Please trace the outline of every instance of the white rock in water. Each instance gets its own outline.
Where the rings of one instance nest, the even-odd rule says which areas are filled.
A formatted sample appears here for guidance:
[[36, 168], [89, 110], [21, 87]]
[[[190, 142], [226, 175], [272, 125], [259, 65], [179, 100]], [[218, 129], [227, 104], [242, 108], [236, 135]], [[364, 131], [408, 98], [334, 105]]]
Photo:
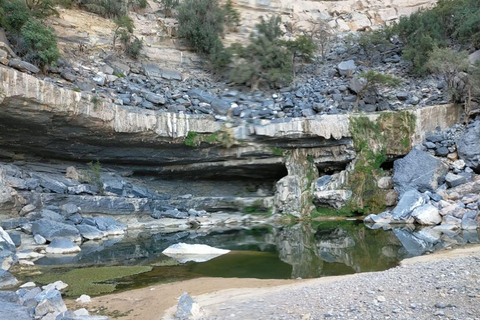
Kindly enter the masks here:
[[59, 281], [54, 282], [44, 286], [42, 286], [43, 291], [44, 290], [56, 290], [60, 291], [68, 287], [68, 284], [64, 283], [64, 282], [59, 280]]
[[28, 282], [20, 286], [20, 288], [32, 288], [36, 287], [36, 284], [33, 282]]
[[200, 262], [204, 262], [225, 254], [229, 253], [231, 250], [220, 249], [212, 247], [207, 245], [199, 244], [193, 244], [179, 243], [170, 246], [162, 252], [163, 254], [176, 259], [179, 263], [185, 263], [189, 261]]
[[75, 300], [75, 301], [83, 304], [90, 303], [91, 301], [91, 297], [87, 295], [83, 294], [80, 297]]

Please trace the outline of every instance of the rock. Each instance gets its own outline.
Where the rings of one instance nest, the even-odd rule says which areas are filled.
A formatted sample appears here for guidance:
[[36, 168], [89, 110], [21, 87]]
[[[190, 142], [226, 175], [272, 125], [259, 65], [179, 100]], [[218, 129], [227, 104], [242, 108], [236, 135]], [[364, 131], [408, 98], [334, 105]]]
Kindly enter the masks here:
[[38, 234], [37, 233], [34, 237], [34, 242], [39, 245], [42, 245], [46, 243], [47, 242], [45, 238]]
[[28, 308], [22, 305], [17, 294], [14, 292], [4, 291], [0, 291], [0, 316], [2, 320], [32, 320], [32, 317], [30, 316]]
[[480, 50], [478, 50], [474, 52], [469, 55], [468, 59], [470, 64], [473, 65], [478, 61], [480, 60]]
[[69, 239], [61, 238], [54, 238], [51, 242], [46, 248], [46, 252], [52, 254], [68, 254], [77, 253], [81, 251], [80, 247], [70, 240]]
[[1, 225], [4, 230], [10, 230], [18, 228], [22, 226], [27, 223], [28, 223], [28, 220], [24, 217], [20, 217], [22, 218], [11, 219], [4, 221], [3, 221]]
[[23, 284], [19, 287], [21, 288], [28, 289], [35, 288], [36, 286], [37, 285], [33, 282], [28, 282]]
[[77, 228], [79, 231], [82, 237], [89, 240], [96, 240], [104, 238], [106, 234], [95, 227], [88, 225], [82, 224], [77, 226]]
[[35, 74], [36, 74], [41, 71], [40, 70], [39, 68], [27, 62], [23, 61], [19, 59], [13, 59], [9, 61], [8, 66], [16, 69], [23, 72], [29, 72]]
[[417, 190], [421, 192], [429, 191], [432, 192], [438, 188], [443, 181], [448, 170], [447, 166], [437, 159], [425, 152], [413, 148], [407, 156], [394, 162], [394, 169], [393, 182], [395, 190], [401, 195], [410, 190]]
[[353, 77], [349, 82], [349, 89], [357, 94], [362, 91], [365, 87], [366, 84], [366, 80], [362, 78], [357, 77]]
[[378, 180], [377, 184], [380, 189], [388, 190], [393, 188], [393, 178], [391, 177], [383, 177]]
[[440, 223], [441, 223], [442, 219], [441, 215], [439, 213], [438, 209], [434, 206], [430, 204], [426, 204], [421, 206], [414, 209], [411, 215], [415, 220], [418, 223], [422, 225], [436, 225]]
[[445, 176], [445, 180], [448, 186], [451, 188], [467, 183], [468, 181], [467, 177], [460, 175], [454, 174], [450, 172]]
[[189, 261], [200, 262], [204, 262], [212, 259], [219, 256], [226, 254], [230, 252], [230, 250], [220, 249], [212, 247], [207, 245], [201, 244], [193, 244], [179, 243], [170, 246], [161, 253], [170, 257], [174, 258], [181, 263], [185, 263]]
[[61, 294], [58, 290], [45, 290], [38, 294], [35, 298], [38, 304], [35, 308], [34, 313], [36, 317], [42, 317], [50, 313], [61, 313], [67, 311], [65, 304], [62, 299]]
[[104, 86], [106, 82], [106, 75], [102, 73], [97, 73], [92, 79], [92, 81], [96, 84], [100, 86]]
[[72, 73], [68, 71], [62, 71], [61, 74], [60, 74], [62, 78], [70, 82], [75, 82], [77, 79], [77, 77]]
[[75, 300], [77, 302], [83, 304], [91, 303], [91, 299], [90, 296], [84, 294], [83, 293], [80, 297]]
[[332, 181], [332, 176], [330, 175], [325, 175], [316, 180], [315, 185], [316, 190], [319, 191], [325, 191], [330, 181]]
[[56, 282], [48, 284], [49, 285], [42, 286], [42, 289], [45, 290], [56, 290], [60, 291], [68, 287], [68, 284], [65, 283], [61, 281], [56, 281]]
[[179, 210], [175, 208], [176, 209], [171, 209], [163, 211], [157, 210], [155, 209], [152, 214], [152, 218], [157, 219], [165, 218], [184, 219], [188, 218], [188, 213], [180, 211]]
[[458, 160], [452, 163], [452, 165], [453, 169], [460, 170], [464, 170], [466, 166], [465, 162], [462, 160]]
[[60, 222], [50, 220], [46, 219], [41, 219], [32, 223], [32, 231], [33, 235], [40, 235], [49, 241], [51, 241], [55, 238], [65, 238], [69, 239], [73, 241], [80, 241], [81, 237], [79, 232], [77, 228], [71, 225]]
[[401, 101], [405, 101], [408, 100], [409, 96], [409, 93], [404, 91], [399, 91], [401, 92], [397, 92], [396, 95], [397, 99]]
[[145, 97], [146, 100], [150, 102], [155, 104], [159, 104], [163, 105], [167, 102], [166, 101], [165, 97], [162, 96], [157, 94], [152, 93], [148, 93]]
[[337, 69], [340, 75], [342, 76], [351, 77], [354, 73], [355, 72], [357, 67], [356, 66], [354, 60], [347, 60], [349, 61], [344, 61], [339, 64], [338, 63]]
[[67, 185], [61, 181], [57, 180], [46, 174], [34, 173], [36, 174], [32, 174], [33, 177], [39, 180], [39, 182], [40, 186], [55, 193], [63, 194], [67, 193]]
[[459, 138], [457, 142], [457, 151], [460, 158], [465, 162], [466, 166], [471, 167], [475, 172], [480, 172], [480, 121], [476, 120], [474, 123], [467, 127], [467, 130]]
[[1, 228], [0, 229], [0, 270], [9, 270], [12, 265], [17, 261], [17, 256], [15, 255], [16, 249], [14, 242], [11, 239], [8, 233]]
[[424, 196], [415, 190], [409, 190], [402, 195], [397, 205], [393, 211], [392, 209], [392, 217], [395, 221], [402, 222], [406, 222], [409, 217], [414, 209], [421, 206], [425, 204], [426, 201]]
[[101, 65], [100, 70], [101, 72], [107, 75], [112, 75], [114, 73], [114, 69], [108, 65], [106, 64], [102, 66]]
[[32, 204], [29, 204], [25, 206], [21, 209], [19, 214], [22, 216], [24, 216], [29, 213], [35, 210], [36, 208], [36, 206]]
[[200, 315], [200, 309], [198, 305], [190, 296], [187, 292], [184, 292], [180, 297], [175, 315], [176, 318], [181, 320], [185, 320], [199, 317]]
[[19, 233], [13, 232], [7, 232], [9, 235], [12, 241], [15, 245], [16, 248], [20, 247], [21, 243], [21, 235]]
[[187, 93], [191, 98], [195, 98], [203, 102], [210, 104], [211, 106], [214, 110], [216, 114], [225, 115], [227, 114], [231, 106], [229, 102], [225, 101], [222, 100], [216, 97], [215, 97], [207, 92], [197, 89], [192, 89], [187, 92]]
[[346, 205], [352, 195], [352, 191], [348, 190], [326, 190], [324, 191], [318, 191], [314, 192], [314, 197], [313, 201], [316, 206], [327, 206], [336, 209], [338, 209]]
[[391, 221], [392, 217], [390, 212], [386, 211], [377, 215], [373, 214], [368, 215], [364, 220], [364, 222], [368, 223], [389, 224]]
[[388, 191], [387, 192], [384, 199], [386, 208], [387, 207], [391, 207], [396, 205], [399, 196], [398, 192], [392, 189]]
[[114, 219], [110, 217], [96, 217], [92, 218], [87, 218], [83, 220], [81, 225], [89, 225], [98, 228], [98, 230], [102, 231], [105, 236], [114, 235], [122, 235], [127, 228], [125, 224], [118, 222]]
[[84, 178], [82, 176], [78, 171], [77, 171], [75, 167], [71, 166], [69, 167], [67, 167], [65, 176], [66, 178], [74, 180], [79, 181]]
[[73, 204], [69, 203], [65, 204], [64, 204], [60, 207], [62, 211], [62, 212], [69, 216], [75, 214], [79, 212], [79, 207]]
[[[2, 269], [0, 269], [0, 289], [3, 289], [16, 286], [18, 284], [18, 280], [11, 274], [7, 271]], [[1, 315], [1, 310], [0, 313]]]
[[449, 154], [449, 151], [447, 147], [440, 147], [435, 150], [435, 154], [436, 156], [445, 157]]

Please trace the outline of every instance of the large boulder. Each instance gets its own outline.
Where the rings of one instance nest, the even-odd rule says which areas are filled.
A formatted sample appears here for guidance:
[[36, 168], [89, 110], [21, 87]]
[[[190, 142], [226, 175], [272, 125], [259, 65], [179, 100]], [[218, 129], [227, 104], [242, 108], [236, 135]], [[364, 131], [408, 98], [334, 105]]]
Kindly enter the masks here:
[[16, 69], [23, 72], [30, 72], [35, 74], [41, 71], [40, 70], [38, 67], [37, 67], [27, 62], [23, 61], [19, 59], [13, 59], [9, 61], [8, 66]]
[[464, 160], [465, 164], [476, 172], [480, 172], [480, 121], [474, 121], [467, 129], [459, 138], [457, 142], [457, 149], [460, 159]]
[[392, 218], [392, 222], [404, 223], [407, 222], [414, 222], [409, 219], [413, 210], [425, 204], [427, 199], [426, 197], [415, 190], [409, 190], [400, 198], [399, 202], [395, 208], [391, 211]]
[[7, 291], [0, 291], [0, 311], [1, 319], [29, 320], [33, 319], [29, 314], [28, 308], [19, 304], [18, 300], [18, 296], [15, 292]]
[[425, 205], [418, 207], [414, 209], [411, 215], [415, 220], [415, 222], [416, 222], [422, 225], [436, 225], [440, 223], [441, 223], [442, 219], [441, 215], [439, 214], [439, 210], [434, 206], [431, 204], [425, 204]]
[[81, 241], [81, 237], [78, 229], [74, 226], [60, 222], [55, 221], [47, 219], [41, 219], [32, 223], [32, 232], [34, 236], [39, 235], [45, 238], [46, 240], [51, 241], [55, 238], [65, 238], [69, 239], [73, 241]]
[[61, 313], [67, 311], [67, 308], [61, 296], [61, 293], [57, 290], [44, 290], [39, 294], [35, 297], [38, 304], [35, 309], [34, 313], [36, 317], [41, 318], [47, 314], [52, 313], [56, 315]]
[[413, 149], [407, 156], [394, 162], [394, 172], [393, 181], [395, 190], [401, 195], [402, 195], [409, 190], [417, 190], [421, 192], [429, 191], [434, 192], [444, 180], [444, 178], [448, 171], [448, 167], [439, 160], [424, 151]]
[[346, 60], [348, 61], [344, 61], [338, 64], [337, 68], [338, 72], [341, 76], [345, 76], [349, 77], [353, 75], [357, 68], [355, 63], [354, 60]]

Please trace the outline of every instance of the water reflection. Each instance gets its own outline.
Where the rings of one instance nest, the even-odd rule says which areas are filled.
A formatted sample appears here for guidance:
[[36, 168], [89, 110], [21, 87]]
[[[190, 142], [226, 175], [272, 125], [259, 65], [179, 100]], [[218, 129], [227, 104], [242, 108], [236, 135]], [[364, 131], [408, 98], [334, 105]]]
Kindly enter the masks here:
[[[122, 238], [114, 238], [98, 242], [88, 241], [81, 246], [82, 250], [78, 255], [65, 257], [47, 256], [37, 261], [36, 265], [53, 266], [57, 265], [82, 266], [115, 265], [154, 265], [153, 271], [131, 279], [125, 283], [132, 285], [136, 282], [147, 283], [188, 279], [201, 276], [228, 277], [285, 278], [306, 278], [384, 270], [397, 265], [401, 259], [431, 252], [445, 247], [470, 243], [479, 243], [479, 234], [477, 230], [466, 230], [455, 232], [444, 232], [431, 228], [417, 228], [410, 226], [395, 228], [387, 226], [375, 226], [369, 227], [358, 221], [338, 221], [288, 226], [274, 226], [242, 227], [237, 229], [206, 231], [186, 231], [174, 233], [131, 232]], [[195, 263], [179, 264], [160, 253], [167, 247], [178, 242], [207, 244], [214, 247], [232, 250], [231, 253], [203, 263]]]

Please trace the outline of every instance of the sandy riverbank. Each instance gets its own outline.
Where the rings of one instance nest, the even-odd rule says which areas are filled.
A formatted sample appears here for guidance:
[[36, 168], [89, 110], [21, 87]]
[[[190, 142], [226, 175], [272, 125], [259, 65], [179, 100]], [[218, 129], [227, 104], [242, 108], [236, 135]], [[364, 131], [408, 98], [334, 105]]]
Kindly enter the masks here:
[[[101, 309], [103, 314], [114, 315], [121, 315], [118, 319], [128, 320], [138, 319], [147, 320], [160, 319], [163, 315], [165, 319], [170, 319], [176, 308], [177, 298], [185, 291], [192, 295], [202, 308], [206, 319], [220, 319], [233, 310], [240, 320], [244, 308], [250, 309], [248, 301], [270, 301], [264, 305], [286, 304], [290, 293], [307, 291], [313, 288], [326, 288], [333, 285], [341, 290], [342, 285], [351, 286], [351, 282], [355, 283], [357, 278], [359, 283], [363, 283], [365, 277], [372, 277], [377, 279], [383, 275], [389, 276], [392, 272], [407, 272], [408, 267], [434, 269], [438, 267], [436, 262], [447, 261], [454, 263], [459, 260], [470, 257], [480, 257], [480, 245], [476, 245], [452, 250], [445, 250], [429, 255], [412, 258], [402, 261], [401, 267], [382, 272], [330, 277], [307, 280], [270, 280], [248, 279], [202, 278], [167, 284], [162, 284], [134, 290], [93, 298], [87, 309]], [[264, 317], [257, 313], [256, 319], [276, 319], [275, 315]], [[303, 308], [296, 308], [292, 307], [292, 315], [297, 313]], [[384, 285], [384, 287], [399, 287], [398, 283]], [[471, 271], [477, 275], [480, 282], [480, 269]], [[480, 309], [480, 291], [479, 296], [475, 302]], [[411, 280], [420, 287], [423, 282], [415, 282], [415, 278]], [[75, 306], [74, 302], [67, 301], [71, 308]], [[363, 288], [369, 292], [376, 288]], [[318, 310], [319, 306], [310, 306]], [[304, 317], [310, 313], [303, 312]], [[248, 316], [248, 311], [244, 316]], [[305, 319], [310, 319], [308, 315]]]

